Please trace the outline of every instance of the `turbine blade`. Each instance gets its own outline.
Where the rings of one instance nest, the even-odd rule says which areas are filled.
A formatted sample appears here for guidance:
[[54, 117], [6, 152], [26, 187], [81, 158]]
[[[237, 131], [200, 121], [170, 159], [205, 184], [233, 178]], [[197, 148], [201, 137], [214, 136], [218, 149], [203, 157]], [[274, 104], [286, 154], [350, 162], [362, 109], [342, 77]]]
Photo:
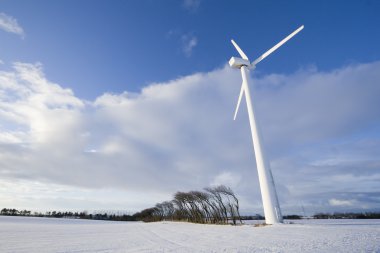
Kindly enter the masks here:
[[244, 91], [244, 87], [242, 82], [240, 93], [238, 100], [237, 106], [235, 112], [234, 117], [234, 121], [236, 118], [237, 114], [241, 101]]
[[304, 28], [304, 25], [302, 25], [292, 33], [285, 38], [270, 49], [251, 63], [251, 65], [255, 65], [261, 61], [285, 43], [299, 32]]
[[232, 43], [242, 58], [249, 61], [248, 57], [245, 55], [245, 54], [235, 42], [234, 40], [231, 40]]

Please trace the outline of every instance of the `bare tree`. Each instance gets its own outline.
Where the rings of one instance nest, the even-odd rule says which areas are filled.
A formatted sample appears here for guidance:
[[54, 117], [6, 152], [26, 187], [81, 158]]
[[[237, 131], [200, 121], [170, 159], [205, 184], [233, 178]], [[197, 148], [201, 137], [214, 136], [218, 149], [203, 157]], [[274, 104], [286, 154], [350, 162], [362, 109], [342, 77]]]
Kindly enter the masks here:
[[222, 185], [218, 187], [218, 191], [222, 194], [227, 198], [227, 203], [230, 214], [230, 216], [234, 224], [235, 225], [236, 225], [236, 221], [238, 218], [241, 224], [242, 222], [241, 217], [239, 211], [239, 204], [238, 200], [236, 196], [230, 188], [223, 185]]
[[175, 210], [174, 206], [172, 201], [166, 201], [162, 203], [161, 203], [163, 211], [164, 217], [164, 219], [168, 219], [173, 220], [173, 217]]
[[218, 187], [211, 187], [205, 188], [205, 191], [209, 192], [213, 199], [217, 204], [219, 208], [219, 213], [221, 216], [223, 224], [224, 223], [228, 223], [228, 216], [227, 209], [223, 201], [223, 197], [222, 196], [219, 187], [221, 186], [216, 186]]

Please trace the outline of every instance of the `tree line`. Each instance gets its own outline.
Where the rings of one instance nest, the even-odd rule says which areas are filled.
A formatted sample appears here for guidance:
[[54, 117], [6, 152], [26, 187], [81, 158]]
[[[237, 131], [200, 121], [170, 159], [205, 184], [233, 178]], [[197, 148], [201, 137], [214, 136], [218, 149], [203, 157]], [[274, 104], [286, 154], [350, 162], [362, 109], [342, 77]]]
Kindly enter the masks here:
[[196, 223], [226, 224], [231, 222], [236, 225], [238, 222], [242, 223], [242, 219], [239, 210], [239, 203], [238, 199], [234, 193], [230, 188], [223, 185], [205, 188], [201, 191], [178, 192], [174, 194], [173, 200], [160, 203], [157, 204], [153, 207], [145, 209], [135, 214], [134, 215], [137, 220], [148, 222], [168, 220], [175, 221], [186, 221]]
[[332, 213], [334, 214], [328, 213], [318, 213], [313, 216], [314, 219], [380, 219], [380, 212], [374, 212], [354, 213], [350, 212], [348, 213]]
[[[59, 218], [85, 219], [119, 221], [143, 221], [147, 222], [168, 220], [175, 221], [186, 221], [198, 223], [225, 224], [232, 222], [233, 224], [242, 223], [242, 220], [263, 220], [266, 218], [258, 214], [254, 216], [241, 216], [239, 212], [239, 204], [238, 200], [230, 188], [223, 186], [207, 188], [202, 191], [178, 192], [174, 195], [173, 201], [167, 201], [157, 204], [153, 207], [145, 209], [132, 215], [120, 213], [109, 213], [100, 211], [93, 213], [89, 213], [86, 211], [79, 212], [63, 211], [33, 212], [29, 210], [19, 210], [12, 208], [4, 208], [0, 211], [0, 215], [9, 216], [25, 216], [36, 217]], [[380, 219], [380, 212], [375, 212], [351, 213], [318, 213], [312, 216], [313, 219]], [[303, 217], [299, 215], [285, 215], [284, 218], [289, 220], [296, 219], [302, 219]]]
[[28, 210], [20, 210], [9, 208], [4, 208], [0, 211], [0, 215], [9, 216], [24, 216], [37, 217], [58, 218], [62, 218], [85, 219], [102, 220], [125, 221], [137, 221], [133, 215], [121, 214], [110, 214], [106, 212], [100, 213], [89, 213], [85, 211], [80, 212], [62, 211], [48, 211], [44, 213], [40, 212], [32, 212]]

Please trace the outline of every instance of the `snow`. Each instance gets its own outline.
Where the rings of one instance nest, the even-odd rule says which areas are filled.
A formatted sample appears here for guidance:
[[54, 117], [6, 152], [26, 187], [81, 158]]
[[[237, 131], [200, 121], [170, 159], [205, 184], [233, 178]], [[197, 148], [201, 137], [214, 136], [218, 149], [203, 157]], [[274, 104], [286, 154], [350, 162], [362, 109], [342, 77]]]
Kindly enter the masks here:
[[4, 253], [9, 252], [15, 253], [22, 252], [58, 252], [62, 253], [81, 252], [208, 252], [380, 252], [380, 220], [304, 220], [296, 221], [292, 224], [286, 224], [273, 226], [255, 227], [251, 224], [241, 226], [219, 225], [205, 225], [177, 222], [159, 222], [153, 223], [131, 222], [121, 222], [25, 217], [14, 217], [0, 216], [0, 252]]

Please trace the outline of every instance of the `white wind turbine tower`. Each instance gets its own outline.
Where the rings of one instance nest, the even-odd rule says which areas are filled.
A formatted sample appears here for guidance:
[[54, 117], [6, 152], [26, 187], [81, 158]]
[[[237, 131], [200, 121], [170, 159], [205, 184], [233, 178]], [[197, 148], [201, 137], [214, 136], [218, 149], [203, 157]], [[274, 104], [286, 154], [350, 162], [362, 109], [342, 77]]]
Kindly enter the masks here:
[[235, 121], [243, 94], [245, 94], [253, 143], [255, 155], [262, 198], [265, 218], [267, 224], [273, 224], [282, 223], [283, 220], [273, 179], [268, 160], [266, 159], [263, 147], [262, 140], [253, 105], [250, 94], [249, 85], [249, 70], [255, 68], [257, 64], [281, 46], [305, 27], [303, 25], [266, 52], [251, 63], [245, 54], [235, 42], [231, 40], [232, 43], [242, 58], [232, 57], [229, 62], [230, 66], [241, 70], [242, 78], [243, 80], [237, 105], [235, 112], [234, 119]]

